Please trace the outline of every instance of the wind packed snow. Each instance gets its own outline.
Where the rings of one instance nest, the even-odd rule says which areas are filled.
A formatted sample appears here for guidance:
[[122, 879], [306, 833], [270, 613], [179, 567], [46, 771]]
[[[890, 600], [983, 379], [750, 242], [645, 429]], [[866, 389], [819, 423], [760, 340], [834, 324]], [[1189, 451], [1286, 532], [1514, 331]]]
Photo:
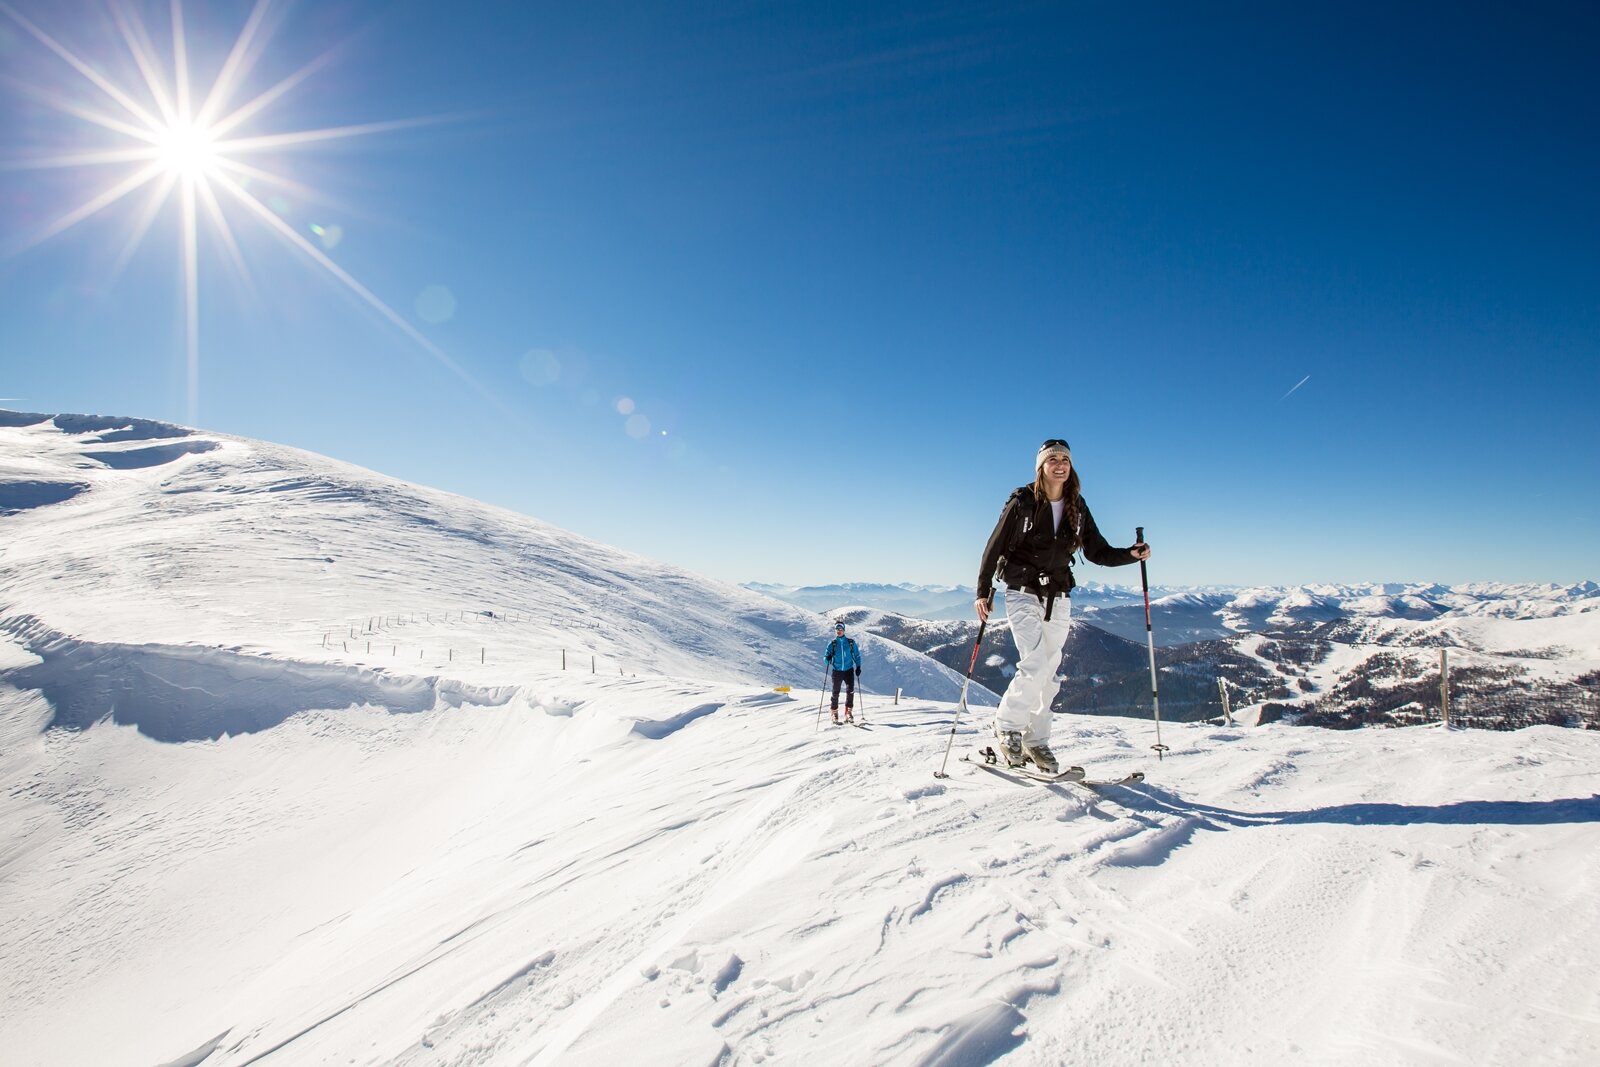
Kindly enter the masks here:
[[1132, 788], [1016, 783], [961, 761], [985, 712], [975, 706], [957, 729], [947, 779], [938, 779], [961, 679], [910, 651], [866, 640], [866, 730], [831, 726], [817, 713], [827, 618], [592, 543], [544, 524], [275, 445], [128, 421], [9, 416], [0, 438], [0, 1060], [7, 1064], [841, 1064], [845, 1065], [1600, 1063], [1600, 739], [1592, 732], [1541, 727], [1516, 733], [1163, 726], [1168, 757], [1157, 762], [1151, 721], [1073, 718], [1057, 723], [1057, 751], [1102, 777], [1142, 768], [1149, 780]]

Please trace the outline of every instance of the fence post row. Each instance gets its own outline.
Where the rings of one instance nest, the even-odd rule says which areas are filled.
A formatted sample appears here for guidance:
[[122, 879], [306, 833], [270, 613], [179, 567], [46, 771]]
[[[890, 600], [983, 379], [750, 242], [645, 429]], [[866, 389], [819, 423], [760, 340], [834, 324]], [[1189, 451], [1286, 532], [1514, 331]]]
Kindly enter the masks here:
[[[362, 630], [366, 632], [377, 633], [389, 628], [393, 619], [393, 626], [416, 624], [416, 615], [370, 616]], [[519, 613], [509, 613], [503, 616], [494, 616], [495, 621], [518, 621], [521, 617]], [[321, 648], [332, 649], [331, 632], [322, 633]], [[590, 661], [591, 674], [598, 674], [598, 655], [591, 652]], [[567, 651], [564, 647], [560, 649], [562, 671], [569, 670]], [[487, 664], [487, 646], [479, 646], [479, 664]], [[458, 617], [463, 623], [469, 615], [480, 616], [482, 612], [470, 612], [462, 611]], [[398, 642], [391, 642], [391, 657], [398, 657], [399, 650]], [[618, 677], [627, 677], [625, 664], [618, 663]], [[371, 656], [374, 642], [368, 638], [366, 642], [366, 654]], [[418, 660], [426, 660], [426, 648], [418, 648]], [[350, 639], [358, 636], [356, 625], [348, 628]], [[350, 653], [348, 638], [341, 642], [341, 648], [346, 653]], [[433, 624], [433, 614], [425, 611], [423, 618], [429, 624]], [[454, 649], [450, 647], [447, 651], [447, 661], [454, 662]], [[894, 700], [897, 706], [902, 695], [902, 690], [897, 687]], [[449, 623], [449, 612], [441, 616], [441, 623]]]

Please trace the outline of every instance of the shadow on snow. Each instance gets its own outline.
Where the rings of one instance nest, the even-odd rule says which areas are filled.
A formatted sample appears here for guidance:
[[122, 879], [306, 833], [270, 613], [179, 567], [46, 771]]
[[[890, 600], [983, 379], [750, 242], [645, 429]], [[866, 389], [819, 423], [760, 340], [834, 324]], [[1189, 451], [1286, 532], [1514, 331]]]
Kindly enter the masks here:
[[1309, 824], [1400, 826], [1428, 824], [1455, 825], [1545, 825], [1600, 822], [1600, 795], [1546, 800], [1520, 800], [1506, 801], [1468, 800], [1436, 805], [1412, 805], [1380, 802], [1347, 804], [1299, 811], [1241, 811], [1184, 799], [1170, 792], [1146, 786], [1135, 791], [1161, 810], [1194, 819], [1214, 829], [1241, 827]]

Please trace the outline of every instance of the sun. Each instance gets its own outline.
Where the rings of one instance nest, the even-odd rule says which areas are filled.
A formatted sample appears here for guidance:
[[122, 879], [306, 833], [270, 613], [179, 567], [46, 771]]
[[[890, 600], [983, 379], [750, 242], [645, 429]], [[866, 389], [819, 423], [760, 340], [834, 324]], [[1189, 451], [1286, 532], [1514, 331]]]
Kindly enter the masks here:
[[165, 173], [190, 180], [219, 176], [222, 157], [218, 138], [212, 130], [195, 124], [190, 120], [180, 120], [155, 131], [154, 158]]
[[306, 235], [324, 231], [314, 224], [298, 230], [256, 193], [274, 188], [311, 193], [273, 170], [276, 155], [339, 139], [393, 131], [449, 120], [437, 118], [403, 119], [328, 128], [242, 133], [259, 129], [264, 115], [326, 63], [334, 52], [325, 52], [267, 89], [241, 100], [241, 92], [268, 43], [269, 16], [276, 0], [257, 0], [227, 55], [214, 57], [217, 73], [203, 92], [195, 92], [181, 0], [170, 0], [170, 48], [158, 48], [135, 9], [123, 0], [112, 0], [109, 9], [112, 25], [140, 76], [122, 82], [105, 72], [118, 67], [105, 56], [81, 56], [4, 0], [0, 0], [0, 21], [8, 19], [89, 84], [50, 90], [8, 76], [5, 81], [20, 92], [110, 139], [99, 145], [65, 154], [42, 154], [0, 161], [0, 168], [12, 170], [83, 169], [98, 172], [121, 168], [102, 190], [28, 233], [5, 242], [0, 251], [17, 255], [149, 189], [143, 208], [134, 211], [133, 233], [122, 259], [130, 257], [167, 203], [176, 201], [181, 252], [178, 273], [184, 303], [188, 422], [198, 423], [201, 264], [199, 235], [204, 228], [237, 274], [249, 283], [244, 244], [234, 230], [243, 223], [262, 229], [294, 249], [375, 310], [475, 390], [499, 406], [501, 401], [391, 307], [336, 263]]

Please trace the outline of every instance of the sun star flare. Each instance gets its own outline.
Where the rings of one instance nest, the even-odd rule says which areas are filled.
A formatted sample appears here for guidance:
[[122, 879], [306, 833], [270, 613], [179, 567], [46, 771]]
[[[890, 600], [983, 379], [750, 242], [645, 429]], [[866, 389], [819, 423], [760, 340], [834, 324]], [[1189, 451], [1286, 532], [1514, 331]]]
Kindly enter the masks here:
[[110, 0], [109, 12], [117, 34], [140, 75], [120, 83], [102, 57], [82, 57], [5, 0], [0, 0], [0, 13], [80, 76], [96, 92], [53, 90], [7, 77], [13, 89], [115, 140], [73, 151], [5, 159], [0, 168], [11, 170], [121, 169], [97, 192], [9, 242], [2, 251], [12, 256], [52, 238], [148, 189], [142, 206], [134, 209], [131, 235], [118, 260], [119, 270], [129, 260], [166, 206], [176, 204], [180, 250], [179, 287], [182, 294], [187, 370], [187, 414], [190, 424], [198, 423], [201, 233], [213, 239], [230, 268], [249, 286], [246, 260], [228, 209], [291, 248], [386, 319], [476, 391], [499, 406], [500, 401], [406, 319], [329, 258], [281, 215], [275, 195], [260, 196], [251, 189], [311, 192], [272, 168], [272, 154], [341, 139], [417, 127], [439, 119], [413, 119], [287, 131], [262, 130], [257, 124], [266, 113], [328, 61], [334, 51], [326, 51], [265, 90], [241, 102], [234, 101], [268, 42], [267, 19], [275, 0], [258, 0], [204, 93], [195, 92], [181, 0], [170, 0], [170, 53], [162, 58], [138, 13], [124, 0]]

